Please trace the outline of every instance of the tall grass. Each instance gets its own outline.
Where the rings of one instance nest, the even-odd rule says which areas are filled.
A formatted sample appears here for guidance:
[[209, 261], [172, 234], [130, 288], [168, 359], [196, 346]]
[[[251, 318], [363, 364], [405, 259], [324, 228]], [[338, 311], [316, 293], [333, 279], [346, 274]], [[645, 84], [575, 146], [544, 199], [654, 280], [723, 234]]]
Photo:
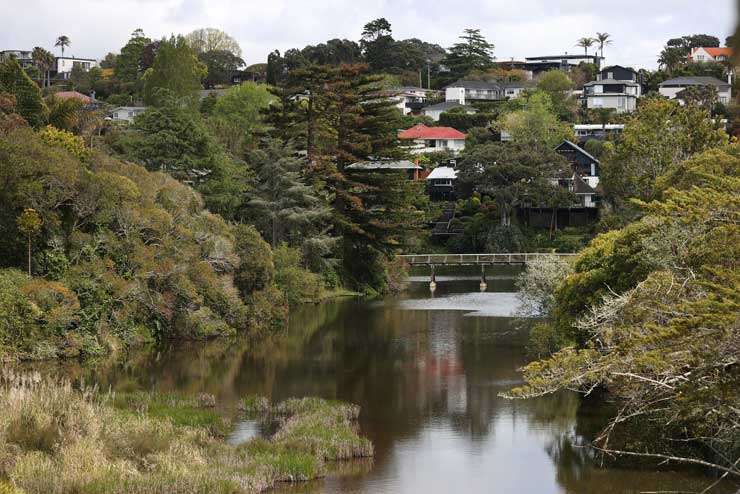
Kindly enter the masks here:
[[280, 481], [298, 481], [316, 478], [325, 473], [325, 461], [372, 455], [372, 444], [358, 436], [354, 425], [359, 409], [351, 405], [314, 400], [292, 400], [271, 408], [268, 413], [279, 422], [278, 430], [272, 438], [258, 438], [238, 446], [229, 445], [222, 440], [223, 424], [213, 410], [198, 409], [198, 399], [188, 400], [173, 396], [142, 393], [119, 395], [98, 392], [94, 389], [77, 389], [69, 383], [43, 379], [36, 375], [16, 375], [4, 373], [0, 377], [0, 494], [153, 493], [247, 493], [264, 491]]

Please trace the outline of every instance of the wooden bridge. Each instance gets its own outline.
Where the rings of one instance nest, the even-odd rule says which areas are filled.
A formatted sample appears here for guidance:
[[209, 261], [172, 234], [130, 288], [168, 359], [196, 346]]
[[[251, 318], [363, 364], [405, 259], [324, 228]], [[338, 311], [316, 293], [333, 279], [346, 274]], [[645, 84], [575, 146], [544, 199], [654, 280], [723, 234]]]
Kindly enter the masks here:
[[398, 256], [411, 266], [448, 266], [452, 265], [459, 266], [481, 266], [504, 265], [524, 265], [537, 259], [554, 256], [565, 259], [570, 259], [577, 254], [567, 253], [497, 253], [495, 254], [424, 254], [404, 255]]

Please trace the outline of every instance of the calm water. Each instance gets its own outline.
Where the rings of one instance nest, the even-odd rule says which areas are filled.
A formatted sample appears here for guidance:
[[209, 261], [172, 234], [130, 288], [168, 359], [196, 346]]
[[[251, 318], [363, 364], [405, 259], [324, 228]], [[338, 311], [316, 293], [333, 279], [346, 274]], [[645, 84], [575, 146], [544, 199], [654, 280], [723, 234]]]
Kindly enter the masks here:
[[[524, 350], [525, 336], [515, 328], [510, 315], [517, 309], [512, 276], [489, 277], [488, 293], [478, 293], [478, 279], [463, 280], [440, 276], [434, 297], [421, 277], [402, 298], [378, 302], [347, 300], [303, 307], [291, 314], [290, 328], [285, 335], [257, 343], [219, 341], [140, 354], [124, 364], [101, 366], [92, 371], [67, 365], [63, 372], [121, 390], [142, 389], [173, 390], [188, 393], [209, 392], [215, 394], [223, 410], [233, 409], [238, 398], [247, 394], [262, 394], [276, 400], [309, 394], [361, 404], [360, 430], [375, 444], [376, 457], [371, 460], [334, 464], [327, 479], [283, 488], [278, 492], [303, 493], [586, 493], [634, 493], [646, 491], [700, 491], [711, 481], [692, 474], [596, 466], [585, 448], [579, 447], [603, 425], [607, 404], [566, 393], [536, 400], [510, 401], [499, 398], [497, 394], [521, 382], [516, 369], [526, 362]], [[256, 423], [237, 420], [230, 441], [237, 442], [261, 433]]]

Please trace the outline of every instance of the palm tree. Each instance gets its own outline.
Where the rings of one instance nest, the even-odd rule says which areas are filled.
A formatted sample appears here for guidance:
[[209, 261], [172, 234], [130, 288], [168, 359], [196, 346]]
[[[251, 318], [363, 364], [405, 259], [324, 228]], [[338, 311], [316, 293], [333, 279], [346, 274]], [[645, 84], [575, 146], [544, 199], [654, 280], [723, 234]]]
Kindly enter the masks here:
[[54, 46], [61, 47], [62, 57], [64, 56], [64, 51], [65, 47], [71, 46], [71, 42], [68, 36], [64, 35], [60, 35], [57, 39]]
[[576, 46], [583, 47], [584, 49], [585, 54], [588, 55], [588, 47], [589, 49], [593, 45], [595, 41], [593, 38], [587, 37], [582, 37], [577, 41]]
[[605, 32], [603, 33], [597, 32], [594, 40], [598, 43], [601, 58], [603, 59], [604, 55], [603, 54], [604, 46], [612, 44], [611, 35]]
[[54, 57], [52, 53], [41, 47], [34, 47], [32, 54], [32, 59], [42, 76], [42, 87], [46, 86], [49, 79], [49, 73], [54, 63]]

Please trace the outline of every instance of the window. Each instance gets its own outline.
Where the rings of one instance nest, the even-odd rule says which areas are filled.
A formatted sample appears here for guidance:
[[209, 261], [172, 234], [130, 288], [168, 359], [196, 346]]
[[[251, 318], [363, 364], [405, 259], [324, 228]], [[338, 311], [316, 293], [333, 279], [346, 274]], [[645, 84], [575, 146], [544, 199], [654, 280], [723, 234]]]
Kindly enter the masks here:
[[590, 99], [591, 103], [591, 106], [594, 108], [602, 108], [603, 106], [603, 98], [599, 98], [592, 98]]
[[607, 77], [609, 79], [614, 79], [613, 72], [608, 72]]
[[132, 117], [134, 116], [134, 112], [132, 111], [128, 111], [128, 117]]
[[696, 55], [695, 59], [698, 61], [704, 61], [705, 58], [704, 55]]

